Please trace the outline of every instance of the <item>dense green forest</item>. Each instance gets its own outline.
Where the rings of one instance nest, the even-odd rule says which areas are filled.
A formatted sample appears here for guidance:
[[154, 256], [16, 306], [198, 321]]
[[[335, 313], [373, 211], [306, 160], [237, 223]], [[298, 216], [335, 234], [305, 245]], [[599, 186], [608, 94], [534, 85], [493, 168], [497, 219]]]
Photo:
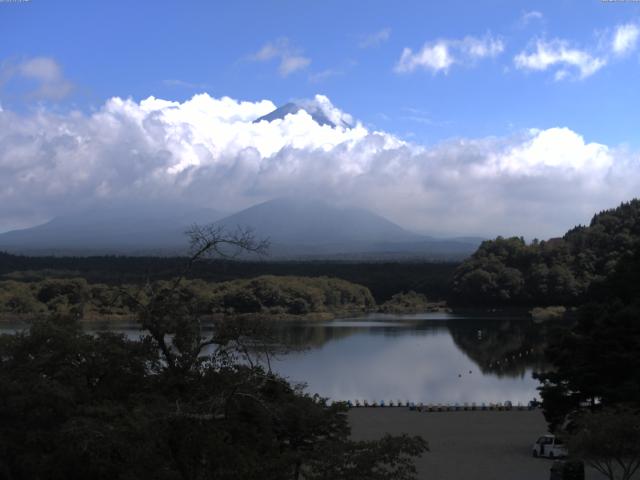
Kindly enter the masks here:
[[[367, 287], [371, 292], [377, 303], [383, 303], [397, 293], [412, 291], [425, 295], [430, 299], [446, 299], [449, 282], [458, 263], [401, 262], [279, 261], [237, 261], [222, 259], [203, 259], [188, 272], [189, 278], [217, 282], [253, 278], [264, 275], [308, 277], [327, 277], [338, 278]], [[114, 256], [79, 257], [31, 257], [15, 255], [0, 252], [0, 276], [6, 280], [35, 281], [50, 278], [84, 278], [90, 283], [114, 285], [143, 283], [149, 279], [154, 280], [170, 279], [181, 273], [186, 261], [184, 257], [136, 257]]]
[[[377, 306], [368, 288], [339, 279], [323, 277], [262, 276], [251, 279], [243, 279], [217, 283], [191, 279], [181, 283], [181, 293], [184, 302], [188, 302], [196, 315], [260, 313], [274, 315], [302, 315], [312, 313], [355, 313], [369, 311]], [[86, 319], [95, 319], [113, 315], [133, 315], [137, 304], [147, 300], [148, 289], [138, 285], [113, 286], [102, 284], [90, 284], [83, 278], [65, 279], [49, 279], [31, 282], [21, 282], [10, 280], [0, 282], [0, 314], [49, 314], [64, 315], [71, 314]], [[169, 288], [173, 280], [161, 280], [151, 284], [154, 290]]]
[[588, 302], [580, 307], [571, 326], [557, 324], [546, 350], [546, 359], [555, 367], [534, 375], [541, 381], [540, 391], [543, 401], [543, 410], [550, 430], [564, 438], [572, 457], [582, 459], [609, 479], [631, 480], [640, 465], [640, 354], [640, 249], [637, 245], [635, 251], [621, 257], [614, 269], [603, 282], [593, 282], [587, 292]]
[[640, 246], [635, 251], [623, 257], [616, 268], [605, 281], [592, 285], [588, 293], [589, 301], [580, 307], [576, 323], [567, 329], [559, 326], [546, 353], [556, 370], [537, 375], [543, 381], [542, 394], [545, 403], [545, 412], [552, 427], [559, 427], [567, 415], [579, 409], [581, 404], [587, 403], [593, 405], [596, 400], [600, 405], [609, 406], [625, 405], [640, 409], [640, 306]]
[[578, 305], [583, 302], [590, 287], [602, 281], [614, 271], [620, 259], [629, 254], [640, 244], [640, 200], [635, 199], [616, 208], [595, 215], [588, 226], [578, 226], [567, 232], [563, 237], [542, 241], [535, 240], [527, 244], [523, 238], [498, 238], [492, 241], [485, 241], [473, 255], [456, 269], [451, 286], [451, 301], [459, 305]]

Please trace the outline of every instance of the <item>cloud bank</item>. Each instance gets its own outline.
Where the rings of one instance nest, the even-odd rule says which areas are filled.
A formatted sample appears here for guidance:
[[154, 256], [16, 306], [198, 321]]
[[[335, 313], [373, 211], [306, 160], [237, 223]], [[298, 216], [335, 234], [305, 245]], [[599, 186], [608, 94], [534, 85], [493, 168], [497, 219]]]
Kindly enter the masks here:
[[[367, 207], [413, 230], [441, 234], [519, 235], [545, 237], [557, 235], [578, 222], [586, 222], [594, 212], [637, 196], [640, 182], [640, 159], [636, 153], [589, 141], [568, 128], [531, 129], [505, 138], [454, 139], [428, 147], [405, 142], [389, 133], [369, 130], [357, 122], [351, 127], [320, 126], [304, 110], [272, 122], [252, 122], [277, 107], [270, 101], [246, 102], [200, 94], [182, 103], [150, 97], [139, 102], [114, 97], [93, 113], [72, 112], [59, 114], [44, 110], [29, 114], [0, 110], [0, 231], [45, 219], [100, 201], [151, 199], [183, 201], [230, 212], [282, 195], [320, 195], [334, 202]], [[318, 96], [312, 101], [332, 115], [340, 112], [326, 97]]]

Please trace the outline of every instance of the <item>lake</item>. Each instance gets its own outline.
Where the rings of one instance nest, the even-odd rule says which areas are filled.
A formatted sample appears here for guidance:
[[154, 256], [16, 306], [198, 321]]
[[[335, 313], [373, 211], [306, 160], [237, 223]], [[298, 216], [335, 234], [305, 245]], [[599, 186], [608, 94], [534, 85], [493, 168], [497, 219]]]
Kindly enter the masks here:
[[543, 327], [526, 318], [494, 317], [440, 313], [428, 313], [416, 315], [372, 315], [320, 323], [300, 323], [281, 327], [282, 339], [293, 345], [306, 346], [306, 350], [279, 355], [272, 363], [273, 369], [295, 382], [304, 380], [308, 385], [308, 390], [336, 400], [407, 401], [430, 403], [498, 402], [509, 401], [526, 403], [537, 395], [538, 382], [532, 378], [532, 371], [545, 369], [542, 352], [545, 345]]
[[[425, 313], [412, 315], [378, 314], [320, 322], [285, 322], [277, 325], [275, 334], [279, 342], [292, 348], [287, 353], [275, 355], [271, 360], [272, 369], [294, 382], [306, 382], [309, 391], [335, 400], [386, 401], [406, 401], [430, 403], [484, 403], [509, 401], [526, 403], [537, 395], [538, 382], [532, 378], [533, 371], [545, 370], [543, 354], [546, 324], [537, 324], [527, 318], [475, 314]], [[139, 334], [135, 327], [125, 328], [113, 326], [110, 330], [121, 331], [131, 338]], [[0, 332], [13, 330], [5, 325]]]

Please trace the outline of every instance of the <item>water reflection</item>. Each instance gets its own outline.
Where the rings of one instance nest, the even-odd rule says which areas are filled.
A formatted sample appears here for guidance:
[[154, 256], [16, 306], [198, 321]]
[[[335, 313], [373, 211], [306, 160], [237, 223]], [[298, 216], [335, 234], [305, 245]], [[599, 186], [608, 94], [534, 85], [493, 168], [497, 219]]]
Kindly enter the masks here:
[[522, 318], [500, 318], [468, 315], [464, 316], [438, 313], [406, 316], [378, 315], [313, 324], [305, 323], [290, 324], [279, 328], [278, 335], [283, 343], [299, 349], [277, 357], [272, 367], [293, 381], [305, 381], [311, 391], [336, 399], [379, 401], [468, 402], [494, 402], [508, 400], [525, 403], [537, 395], [537, 382], [531, 378], [532, 371], [545, 369], [542, 353], [545, 342], [544, 327]]
[[[310, 391], [336, 400], [401, 401], [448, 403], [513, 401], [525, 403], [537, 395], [537, 383], [530, 374], [546, 368], [542, 354], [546, 340], [546, 327], [523, 318], [426, 313], [415, 315], [397, 315], [381, 314], [323, 322], [287, 322], [274, 325], [274, 339], [283, 348], [271, 361], [272, 368], [294, 382], [306, 382]], [[106, 330], [125, 334], [128, 338], [137, 339], [141, 334], [136, 325], [103, 324], [93, 326], [92, 330]], [[19, 330], [25, 327], [2, 325], [0, 333]]]
[[484, 374], [494, 374], [500, 377], [523, 377], [529, 370], [540, 371], [547, 369], [543, 354], [546, 343], [546, 326], [521, 319], [504, 319], [489, 321], [485, 320], [480, 323], [473, 320], [459, 320], [451, 322], [447, 325], [453, 340], [458, 348], [469, 356]]

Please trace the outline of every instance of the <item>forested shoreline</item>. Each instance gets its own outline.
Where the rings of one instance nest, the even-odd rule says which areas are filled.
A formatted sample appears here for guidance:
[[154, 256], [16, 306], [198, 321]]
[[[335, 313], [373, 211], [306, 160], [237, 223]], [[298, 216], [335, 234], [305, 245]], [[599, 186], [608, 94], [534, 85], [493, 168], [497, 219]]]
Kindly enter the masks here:
[[[445, 308], [444, 302], [431, 302], [423, 295], [412, 291], [398, 293], [379, 305], [367, 287], [336, 278], [321, 277], [261, 276], [250, 279], [242, 279], [215, 283], [197, 279], [183, 280], [181, 287], [182, 301], [189, 304], [194, 315], [212, 318], [254, 315], [280, 320], [290, 318], [329, 319], [337, 316], [354, 315], [377, 311], [388, 313], [407, 313]], [[155, 290], [167, 288], [172, 284], [172, 280], [162, 280], [146, 284], [107, 285], [88, 283], [84, 278], [50, 279], [29, 282], [10, 280], [0, 281], [0, 320], [10, 320], [30, 319], [45, 315], [71, 315], [82, 321], [119, 320], [129, 320], [133, 318], [138, 304], [147, 300], [149, 284]]]
[[581, 305], [588, 297], [589, 288], [605, 281], [607, 277], [614, 273], [620, 259], [632, 254], [640, 243], [640, 200], [635, 199], [616, 208], [595, 214], [588, 226], [578, 226], [568, 231], [563, 237], [542, 241], [534, 240], [528, 244], [522, 237], [501, 238], [483, 242], [477, 251], [457, 268], [453, 276], [449, 298], [456, 305], [524, 306]]
[[[412, 291], [425, 295], [430, 299], [446, 299], [449, 282], [457, 266], [458, 262], [431, 262], [415, 261], [399, 262], [307, 261], [269, 261], [266, 256], [263, 261], [245, 261], [209, 258], [201, 260], [187, 272], [187, 278], [215, 282], [254, 278], [265, 275], [307, 277], [327, 277], [338, 278], [367, 287], [378, 303], [384, 303], [397, 293]], [[72, 257], [41, 257], [16, 255], [0, 252], [0, 279], [31, 282], [54, 278], [64, 279], [82, 278], [89, 282], [109, 285], [140, 284], [148, 281], [167, 280], [182, 274], [187, 257], [140, 257], [118, 256]]]
[[[202, 316], [220, 314], [231, 316], [241, 314], [260, 313], [268, 316], [318, 314], [360, 313], [376, 309], [376, 302], [367, 288], [339, 279], [323, 277], [316, 278], [263, 276], [252, 279], [213, 283], [200, 280], [185, 280], [181, 287], [182, 300], [191, 305], [194, 315]], [[146, 301], [149, 294], [143, 285], [127, 285], [111, 286], [103, 284], [91, 284], [82, 278], [50, 279], [33, 282], [19, 282], [12, 280], [0, 282], [0, 315], [72, 315], [80, 319], [97, 320], [104, 318], [131, 317], [135, 313], [137, 304]], [[153, 281], [152, 288], [158, 290], [171, 287], [172, 280]]]
[[[498, 238], [483, 242], [476, 252], [463, 263], [310, 261], [245, 261], [223, 258], [203, 258], [184, 271], [188, 259], [183, 257], [135, 257], [107, 256], [85, 257], [30, 257], [0, 252], [0, 316], [34, 316], [46, 314], [72, 314], [84, 320], [130, 316], [144, 285], [155, 284], [159, 289], [184, 274], [184, 296], [192, 303], [198, 315], [231, 315], [254, 314], [279, 318], [315, 315], [320, 318], [377, 311], [392, 313], [405, 313], [453, 307], [457, 309], [472, 308], [529, 310], [551, 318], [561, 316], [565, 307], [576, 307], [584, 303], [590, 293], [614, 273], [621, 258], [628, 258], [640, 244], [640, 200], [635, 199], [594, 215], [589, 225], [573, 227], [563, 237], [542, 241], [534, 240], [528, 243], [522, 237]], [[543, 307], [555, 306], [551, 316]]]

